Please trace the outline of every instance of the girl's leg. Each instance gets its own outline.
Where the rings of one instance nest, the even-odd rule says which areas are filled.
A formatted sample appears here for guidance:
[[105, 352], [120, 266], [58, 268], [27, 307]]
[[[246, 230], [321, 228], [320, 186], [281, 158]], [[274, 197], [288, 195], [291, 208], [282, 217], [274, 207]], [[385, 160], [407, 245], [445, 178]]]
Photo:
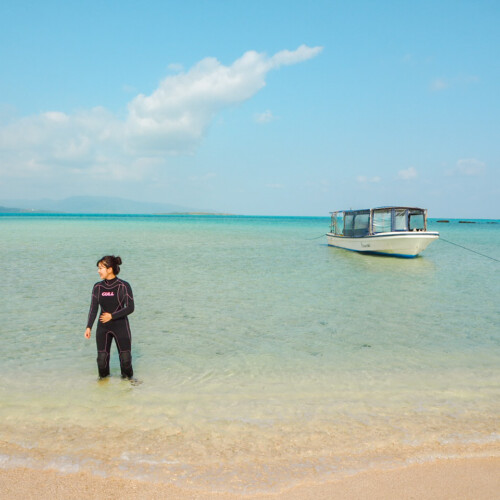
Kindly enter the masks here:
[[122, 378], [127, 378], [129, 379], [133, 377], [132, 359], [131, 350], [131, 336], [128, 321], [123, 321], [114, 325], [114, 329], [115, 339], [119, 352], [121, 371]]
[[122, 378], [127, 378], [129, 379], [133, 377], [132, 358], [130, 349], [129, 351], [122, 351], [119, 353], [120, 359], [121, 372]]
[[99, 375], [100, 379], [109, 376], [110, 372], [109, 368], [110, 350], [112, 340], [113, 336], [112, 336], [111, 332], [98, 328], [96, 333], [97, 353], [97, 362]]

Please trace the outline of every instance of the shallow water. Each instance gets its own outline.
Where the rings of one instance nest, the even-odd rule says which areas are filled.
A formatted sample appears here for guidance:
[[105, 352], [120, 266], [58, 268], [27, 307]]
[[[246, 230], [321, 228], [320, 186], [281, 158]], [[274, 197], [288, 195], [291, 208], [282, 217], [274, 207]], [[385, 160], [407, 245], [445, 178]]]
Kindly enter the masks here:
[[[439, 230], [442, 237], [417, 258], [409, 260], [356, 254], [327, 246], [324, 234], [328, 229], [327, 218], [168, 216], [4, 216], [0, 218], [1, 231], [2, 293], [1, 324], [3, 381], [0, 390], [0, 467], [22, 465], [164, 481], [180, 485], [240, 492], [270, 491], [305, 481], [320, 481], [373, 467], [389, 467], [405, 462], [452, 456], [488, 456], [499, 454], [500, 374], [499, 262], [450, 244], [445, 239], [500, 260], [500, 224], [431, 223], [430, 230]], [[112, 354], [112, 378], [97, 382], [95, 342], [83, 338], [93, 282], [98, 281], [95, 260], [106, 253], [120, 254], [124, 262], [120, 276], [132, 284], [137, 309], [131, 317], [134, 369], [140, 385], [121, 380], [116, 349]]]

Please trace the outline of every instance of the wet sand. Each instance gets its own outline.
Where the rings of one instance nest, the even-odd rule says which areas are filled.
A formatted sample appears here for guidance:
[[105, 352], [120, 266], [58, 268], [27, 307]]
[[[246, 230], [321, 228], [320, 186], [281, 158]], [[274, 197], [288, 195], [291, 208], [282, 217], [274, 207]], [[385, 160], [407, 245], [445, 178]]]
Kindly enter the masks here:
[[335, 481], [319, 485], [304, 485], [273, 494], [261, 495], [235, 495], [206, 491], [187, 491], [168, 485], [116, 478], [102, 478], [85, 473], [64, 474], [49, 470], [43, 471], [21, 468], [0, 470], [0, 497], [12, 500], [49, 499], [53, 500], [100, 499], [155, 499], [168, 498], [182, 500], [226, 500], [242, 498], [252, 500], [343, 500], [347, 499], [368, 500], [402, 500], [406, 499], [431, 500], [460, 500], [464, 499], [477, 500], [492, 500], [500, 498], [500, 458], [482, 458], [480, 459], [463, 459], [443, 460], [421, 465], [413, 465], [388, 471], [369, 471]]

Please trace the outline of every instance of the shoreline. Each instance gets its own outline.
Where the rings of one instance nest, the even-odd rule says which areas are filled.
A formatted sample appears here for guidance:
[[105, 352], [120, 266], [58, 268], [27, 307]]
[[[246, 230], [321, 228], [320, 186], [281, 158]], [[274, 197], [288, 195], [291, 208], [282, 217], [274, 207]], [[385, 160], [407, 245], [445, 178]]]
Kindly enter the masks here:
[[135, 499], [172, 498], [180, 500], [230, 500], [234, 499], [263, 500], [322, 500], [333, 499], [400, 500], [404, 499], [435, 500], [455, 499], [490, 500], [497, 498], [500, 490], [500, 457], [484, 458], [443, 459], [423, 464], [414, 464], [389, 470], [370, 470], [322, 484], [305, 484], [273, 493], [254, 493], [240, 494], [182, 489], [174, 485], [113, 477], [104, 478], [84, 472], [76, 473], [63, 473], [53, 470], [39, 470], [23, 468], [0, 469], [0, 489], [3, 498], [11, 500], [40, 500], [49, 499], [53, 500], [100, 499], [105, 498], [109, 500], [126, 498]]

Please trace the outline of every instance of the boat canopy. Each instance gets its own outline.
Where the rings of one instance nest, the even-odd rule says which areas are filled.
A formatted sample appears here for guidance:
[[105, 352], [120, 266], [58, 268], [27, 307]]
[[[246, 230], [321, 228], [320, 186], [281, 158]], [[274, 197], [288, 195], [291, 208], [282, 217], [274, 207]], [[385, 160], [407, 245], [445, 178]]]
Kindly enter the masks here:
[[331, 233], [339, 236], [354, 237], [361, 237], [383, 233], [393, 232], [426, 231], [427, 225], [427, 210], [425, 209], [410, 207], [380, 207], [371, 209], [336, 211], [331, 213]]

